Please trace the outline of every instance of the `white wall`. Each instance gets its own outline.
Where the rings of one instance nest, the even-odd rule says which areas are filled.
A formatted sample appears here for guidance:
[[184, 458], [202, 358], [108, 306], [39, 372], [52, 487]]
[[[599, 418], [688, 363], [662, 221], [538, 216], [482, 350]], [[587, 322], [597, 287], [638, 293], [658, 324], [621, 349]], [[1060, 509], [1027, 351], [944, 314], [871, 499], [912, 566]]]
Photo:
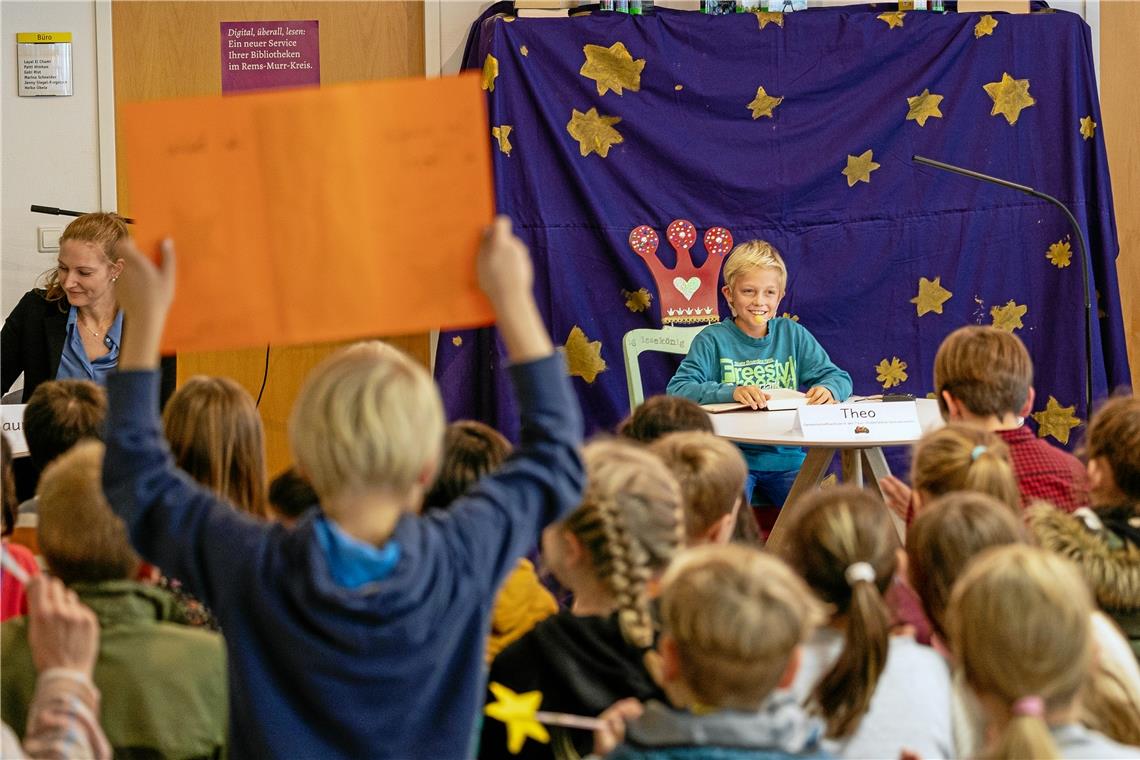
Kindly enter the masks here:
[[[32, 287], [38, 275], [55, 264], [55, 254], [37, 251], [37, 226], [65, 227], [68, 218], [30, 213], [31, 203], [85, 211], [100, 210], [99, 138], [96, 41], [96, 3], [92, 0], [0, 0], [0, 142], [3, 148], [0, 163], [0, 315], [6, 316], [26, 290]], [[73, 95], [68, 97], [17, 97], [15, 33], [39, 31], [69, 32], [73, 33]]]

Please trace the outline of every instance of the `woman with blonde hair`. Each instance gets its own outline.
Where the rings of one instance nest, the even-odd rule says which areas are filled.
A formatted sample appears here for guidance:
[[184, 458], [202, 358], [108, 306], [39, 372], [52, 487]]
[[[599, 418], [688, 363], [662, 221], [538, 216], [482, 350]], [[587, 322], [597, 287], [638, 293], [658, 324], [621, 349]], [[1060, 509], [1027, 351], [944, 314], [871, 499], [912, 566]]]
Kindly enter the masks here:
[[1079, 724], [1080, 694], [1095, 660], [1095, 649], [1089, 620], [1094, 608], [1089, 590], [1075, 565], [1042, 549], [1024, 545], [1011, 545], [988, 550], [971, 563], [953, 589], [946, 618], [951, 647], [968, 686], [977, 697], [987, 723], [982, 757], [993, 760], [1072, 758], [1140, 758], [1140, 748], [1125, 746]]
[[170, 399], [163, 413], [164, 430], [177, 466], [241, 510], [263, 518], [268, 516], [266, 471], [262, 422], [253, 400], [243, 387], [231, 379], [220, 377], [194, 376], [182, 385]]
[[[542, 709], [581, 715], [597, 715], [621, 698], [665, 699], [646, 667], [645, 656], [655, 644], [656, 630], [650, 611], [650, 587], [684, 543], [681, 489], [660, 459], [634, 444], [614, 440], [590, 443], [584, 450], [587, 482], [581, 505], [559, 523], [548, 526], [542, 537], [543, 559], [559, 582], [574, 594], [573, 607], [544, 620], [497, 656], [492, 664], [489, 679], [518, 692], [540, 691], [543, 695]], [[519, 757], [573, 757], [589, 753], [593, 737], [585, 731], [569, 734], [553, 728], [550, 746], [527, 742]], [[479, 757], [508, 757], [504, 729], [498, 721], [485, 721]]]

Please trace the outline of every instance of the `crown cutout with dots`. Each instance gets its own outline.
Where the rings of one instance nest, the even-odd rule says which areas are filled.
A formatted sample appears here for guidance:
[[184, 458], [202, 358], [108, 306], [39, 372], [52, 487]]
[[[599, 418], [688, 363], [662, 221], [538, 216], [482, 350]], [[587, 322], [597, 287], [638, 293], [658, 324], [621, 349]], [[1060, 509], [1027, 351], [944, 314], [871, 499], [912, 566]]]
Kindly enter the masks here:
[[708, 256], [700, 268], [694, 266], [691, 251], [697, 240], [696, 226], [686, 220], [679, 219], [672, 222], [666, 230], [666, 238], [677, 254], [677, 264], [673, 269], [666, 268], [656, 254], [659, 244], [658, 232], [647, 225], [638, 226], [629, 235], [629, 246], [646, 263], [657, 285], [663, 325], [690, 326], [719, 322], [717, 295], [721, 263], [734, 244], [731, 233], [724, 227], [712, 227], [705, 232], [703, 243]]

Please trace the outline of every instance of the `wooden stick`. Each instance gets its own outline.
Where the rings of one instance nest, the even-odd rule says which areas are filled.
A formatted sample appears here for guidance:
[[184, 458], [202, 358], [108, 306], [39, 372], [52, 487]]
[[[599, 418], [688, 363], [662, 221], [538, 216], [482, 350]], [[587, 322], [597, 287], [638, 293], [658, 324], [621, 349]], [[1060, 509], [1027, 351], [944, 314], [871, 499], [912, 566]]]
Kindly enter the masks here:
[[592, 731], [602, 728], [604, 723], [601, 719], [563, 713], [542, 711], [537, 711], [534, 718], [542, 724], [571, 728], [575, 728]]

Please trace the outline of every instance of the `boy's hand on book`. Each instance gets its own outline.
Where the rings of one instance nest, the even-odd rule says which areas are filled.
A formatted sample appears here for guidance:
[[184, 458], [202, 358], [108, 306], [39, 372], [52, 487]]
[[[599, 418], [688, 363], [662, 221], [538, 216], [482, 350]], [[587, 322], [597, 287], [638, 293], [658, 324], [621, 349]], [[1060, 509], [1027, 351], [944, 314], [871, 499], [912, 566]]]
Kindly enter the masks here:
[[809, 389], [805, 394], [805, 398], [808, 405], [815, 405], [835, 403], [836, 401], [830, 389], [823, 386], [816, 386]]
[[594, 735], [594, 754], [601, 757], [608, 755], [624, 742], [627, 722], [638, 718], [643, 714], [644, 708], [641, 702], [634, 698], [628, 698], [615, 703], [605, 710], [598, 718], [603, 722], [603, 727], [596, 729]]
[[118, 366], [120, 370], [151, 369], [157, 367], [159, 346], [166, 316], [173, 299], [175, 280], [175, 257], [173, 240], [164, 239], [160, 246], [161, 266], [156, 266], [137, 249], [133, 241], [128, 238], [117, 244], [113, 256], [123, 259], [124, 267], [116, 288], [116, 298], [129, 326], [124, 333]]
[[771, 397], [758, 387], [754, 386], [737, 386], [733, 392], [733, 400], [738, 403], [746, 405], [754, 409], [759, 409], [766, 408], [768, 399]]

